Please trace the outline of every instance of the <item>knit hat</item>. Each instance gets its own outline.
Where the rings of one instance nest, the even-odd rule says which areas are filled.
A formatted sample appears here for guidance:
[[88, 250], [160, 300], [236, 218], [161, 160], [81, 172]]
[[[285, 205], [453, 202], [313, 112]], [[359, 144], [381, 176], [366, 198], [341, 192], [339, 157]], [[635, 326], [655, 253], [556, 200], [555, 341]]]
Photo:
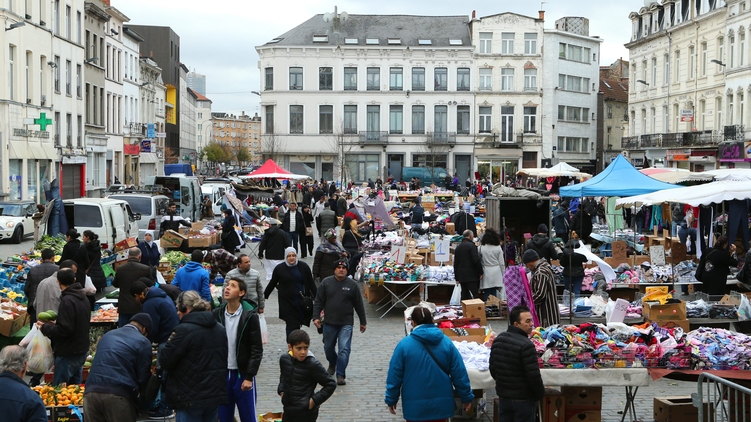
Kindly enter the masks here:
[[340, 266], [344, 266], [345, 268], [349, 268], [349, 263], [347, 260], [341, 259], [336, 262], [336, 267]]
[[526, 264], [532, 262], [538, 261], [540, 258], [538, 254], [535, 250], [531, 249], [527, 249], [524, 253], [522, 259], [523, 263]]
[[548, 233], [548, 227], [544, 224], [540, 224], [537, 229], [537, 233]]
[[151, 316], [147, 313], [138, 313], [133, 316], [128, 322], [137, 322], [146, 329], [147, 333], [151, 333], [153, 326], [153, 322]]
[[329, 228], [324, 234], [324, 238], [328, 239], [331, 238], [336, 238], [336, 234], [334, 229], [333, 228]]

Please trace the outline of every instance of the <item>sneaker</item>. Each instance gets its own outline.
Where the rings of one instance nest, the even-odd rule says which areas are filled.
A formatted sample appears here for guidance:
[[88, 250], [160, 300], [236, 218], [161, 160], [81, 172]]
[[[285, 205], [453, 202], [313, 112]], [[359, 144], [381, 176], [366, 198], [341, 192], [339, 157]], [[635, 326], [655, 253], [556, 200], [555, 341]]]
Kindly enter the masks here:
[[345, 377], [338, 375], [337, 376], [337, 385], [346, 385], [346, 382]]
[[172, 410], [168, 409], [162, 410], [160, 408], [160, 410], [149, 412], [149, 419], [152, 420], [158, 420], [171, 419], [175, 417], [176, 413]]
[[328, 374], [333, 376], [335, 372], [335, 366], [330, 365], [327, 370]]

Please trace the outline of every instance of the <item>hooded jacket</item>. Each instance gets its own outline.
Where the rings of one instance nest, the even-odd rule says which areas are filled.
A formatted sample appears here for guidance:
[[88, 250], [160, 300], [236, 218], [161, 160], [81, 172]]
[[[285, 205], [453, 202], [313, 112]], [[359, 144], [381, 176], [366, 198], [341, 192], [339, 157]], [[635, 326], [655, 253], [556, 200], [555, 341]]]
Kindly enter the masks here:
[[[249, 303], [243, 300], [241, 304], [243, 310], [237, 328], [235, 357], [238, 370], [245, 380], [252, 380], [257, 375], [263, 355], [263, 349], [259, 318], [253, 306]], [[226, 326], [225, 322], [227, 302], [223, 302], [221, 306], [213, 311], [214, 317], [222, 325]]]
[[89, 333], [91, 313], [89, 301], [84, 292], [80, 283], [76, 282], [61, 292], [61, 299], [55, 324], [45, 323], [41, 328], [42, 333], [51, 339], [55, 357], [65, 357], [89, 353]]
[[589, 260], [584, 255], [578, 254], [572, 246], [567, 246], [559, 257], [560, 264], [563, 268], [563, 275], [570, 277], [584, 277], [585, 274], [583, 265]]
[[202, 299], [211, 302], [211, 296], [209, 284], [209, 274], [207, 270], [203, 268], [202, 264], [194, 261], [190, 261], [176, 272], [175, 276], [171, 284], [175, 285], [183, 292], [191, 290], [198, 292]]
[[[396, 405], [401, 392], [403, 415], [406, 420], [434, 420], [451, 418], [454, 413], [454, 388], [462, 403], [470, 403], [474, 398], [466, 369], [461, 356], [448, 337], [433, 324], [424, 324], [418, 326], [406, 337], [397, 344], [391, 359], [386, 384], [385, 403], [390, 406]], [[437, 360], [426, 351], [428, 347]], [[450, 376], [444, 370], [449, 372]]]
[[[330, 397], [336, 389], [336, 383], [323, 366], [314, 356], [308, 356], [301, 362], [286, 352], [280, 358], [280, 382], [276, 393], [283, 394], [281, 400], [286, 413], [304, 413], [309, 411], [309, 402], [312, 398], [317, 408]], [[323, 388], [315, 393], [315, 387], [320, 384]]]
[[167, 373], [166, 382], [166, 393], [168, 401], [175, 409], [191, 409], [217, 406], [227, 403], [226, 379], [227, 375], [228, 342], [225, 330], [216, 320], [210, 311], [194, 311], [184, 315], [168, 341], [158, 354], [159, 362]]
[[526, 249], [531, 249], [535, 250], [540, 258], [545, 258], [549, 263], [553, 259], [557, 258], [558, 254], [552, 242], [548, 236], [544, 234], [537, 233], [528, 241], [526, 245]]
[[258, 252], [259, 258], [263, 259], [264, 258], [271, 260], [281, 260], [285, 259], [284, 250], [291, 245], [291, 241], [288, 237], [285, 232], [281, 230], [279, 225], [272, 225], [264, 234], [260, 243]]
[[180, 321], [176, 311], [175, 304], [167, 295], [165, 291], [157, 287], [151, 287], [146, 294], [145, 300], [142, 305], [142, 312], [149, 314], [152, 320], [152, 332], [149, 332], [148, 339], [153, 343], [161, 344], [167, 341], [169, 336], [178, 325]]
[[498, 335], [492, 344], [489, 363], [491, 376], [496, 382], [496, 392], [499, 398], [517, 400], [540, 400], [544, 395], [544, 388], [538, 362], [537, 353], [534, 346], [522, 329], [512, 325], [507, 331]]

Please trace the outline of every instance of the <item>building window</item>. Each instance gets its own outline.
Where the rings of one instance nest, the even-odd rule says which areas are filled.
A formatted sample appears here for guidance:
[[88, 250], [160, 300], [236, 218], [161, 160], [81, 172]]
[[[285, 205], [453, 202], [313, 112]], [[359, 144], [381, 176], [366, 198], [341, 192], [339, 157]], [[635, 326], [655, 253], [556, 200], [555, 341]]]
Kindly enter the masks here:
[[345, 134], [357, 134], [357, 105], [344, 105], [344, 111], [343, 130]]
[[420, 67], [412, 68], [412, 91], [425, 91], [425, 68]]
[[54, 132], [54, 144], [57, 146], [61, 145], [60, 140], [60, 133], [61, 121], [60, 112], [55, 112], [54, 117], [53, 123], [58, 123], [54, 125], [53, 124]]
[[357, 90], [357, 67], [345, 67], [343, 72], [344, 78], [344, 87], [343, 85], [344, 90]]
[[558, 108], [557, 119], [562, 121], [565, 120], [565, 109], [566, 107], [562, 105], [559, 105]]
[[425, 134], [425, 106], [421, 105], [412, 106], [412, 134]]
[[675, 60], [675, 78], [675, 82], [680, 82], [680, 51], [678, 50], [674, 52]]
[[391, 105], [389, 115], [389, 134], [403, 134], [403, 105]]
[[536, 133], [536, 108], [538, 107], [532, 106], [524, 106], [524, 133]]
[[589, 149], [589, 138], [567, 137], [558, 137], [558, 150], [562, 152], [581, 152], [586, 153]]
[[54, 56], [54, 61], [55, 65], [54, 70], [54, 88], [55, 92], [59, 93], [60, 91], [60, 57], [58, 56]]
[[584, 78], [576, 76], [567, 75], [559, 74], [559, 89], [562, 89], [568, 91], [587, 93], [590, 80], [589, 78]]
[[501, 71], [501, 91], [513, 91], [514, 87], [514, 68], [502, 68]]
[[479, 133], [490, 133], [491, 131], [492, 107], [479, 107]]
[[513, 138], [514, 130], [513, 126], [514, 122], [514, 106], [501, 106], [501, 131], [500, 138], [501, 142], [512, 142], [515, 140]]
[[71, 96], [72, 94], [72, 65], [71, 61], [67, 60], [66, 61], [66, 76], [65, 74], [66, 80], [66, 95]]
[[537, 89], [537, 69], [532, 68], [530, 69], [524, 69], [524, 87], [525, 91], [533, 91]]
[[663, 132], [666, 133], [670, 131], [669, 126], [670, 121], [669, 118], [669, 110], [667, 105], [663, 106]]
[[729, 35], [729, 43], [728, 47], [729, 55], [728, 65], [730, 69], [734, 68], [735, 64], [735, 37], [731, 35], [730, 37]]
[[590, 63], [590, 48], [567, 44], [563, 43], [559, 43], [559, 58], [580, 62], [585, 63]]
[[502, 37], [501, 54], [514, 54], [514, 41], [515, 33], [502, 33]]
[[664, 58], [664, 67], [663, 84], [665, 85], [669, 84], [670, 74], [670, 62], [669, 55], [665, 53]]
[[77, 88], [77, 97], [80, 98], [82, 97], [82, 67], [79, 63], [76, 68]]
[[492, 32], [480, 32], [479, 36], [480, 38], [480, 54], [492, 54]]
[[320, 105], [319, 108], [319, 134], [333, 134], [333, 105]]
[[448, 112], [447, 114], [448, 107], [444, 105], [437, 105], [434, 109], [434, 132], [439, 133], [447, 133], [448, 129]]
[[368, 105], [366, 109], [366, 130], [368, 133], [368, 137], [372, 139], [380, 139], [380, 105]]
[[367, 74], [366, 85], [368, 91], [380, 91], [380, 68], [376, 67], [367, 67]]
[[72, 139], [72, 114], [68, 113], [66, 115], [66, 145], [67, 147], [71, 147], [73, 146]]
[[524, 55], [533, 55], [537, 54], [537, 33], [524, 33], [525, 50]]
[[83, 130], [82, 117], [83, 116], [79, 115], [77, 117], [77, 147], [82, 147]]
[[492, 90], [492, 69], [484, 68], [479, 70], [480, 85], [479, 88], [481, 90]]
[[739, 51], [738, 58], [739, 66], [744, 66], [745, 60], [745, 33], [740, 33], [739, 36]]
[[12, 45], [9, 46], [8, 65], [8, 81], [9, 97], [11, 100], [15, 100], [15, 76], [14, 67], [15, 55], [16, 47]]
[[303, 67], [290, 67], [289, 70], [289, 90], [303, 90]]
[[32, 59], [32, 52], [28, 51], [26, 52], [25, 73], [25, 91], [26, 97], [29, 101], [32, 97], [31, 87], [32, 81], [32, 72], [31, 68], [32, 64], [31, 65]]
[[72, 18], [71, 7], [66, 5], [65, 12], [66, 35], [67, 40], [72, 40]]
[[707, 70], [707, 63], [708, 59], [707, 54], [707, 43], [705, 42], [701, 44], [701, 74], [702, 76], [706, 76]]
[[380, 167], [379, 160], [380, 154], [348, 154], [346, 157], [346, 165], [349, 171], [352, 180], [359, 183], [366, 181], [369, 179], [376, 180], [380, 172]]
[[274, 86], [274, 74], [273, 67], [269, 67], [265, 68], [265, 86], [264, 90], [273, 90]]
[[60, 21], [60, 0], [54, 0], [53, 9], [53, 11], [54, 31], [56, 35], [60, 35], [61, 28]]
[[689, 80], [693, 80], [695, 77], [696, 55], [695, 52], [695, 47], [693, 46], [689, 46]]
[[447, 91], [448, 84], [447, 81], [447, 68], [434, 68], [434, 91]]
[[457, 106], [457, 134], [470, 134], [470, 106]]
[[390, 90], [399, 91], [403, 90], [403, 69], [400, 67], [392, 67], [390, 69], [389, 82]]
[[319, 90], [333, 90], [333, 76], [331, 67], [319, 67]]
[[77, 12], [76, 21], [76, 42], [81, 43], [82, 29], [82, 16], [81, 11]]
[[656, 58], [652, 58], [652, 71], [651, 86], [655, 87], [657, 84], [657, 60]]
[[290, 105], [290, 134], [302, 134], [304, 130], [303, 127], [304, 120], [303, 119], [303, 105]]
[[470, 68], [457, 68], [457, 91], [470, 91]]

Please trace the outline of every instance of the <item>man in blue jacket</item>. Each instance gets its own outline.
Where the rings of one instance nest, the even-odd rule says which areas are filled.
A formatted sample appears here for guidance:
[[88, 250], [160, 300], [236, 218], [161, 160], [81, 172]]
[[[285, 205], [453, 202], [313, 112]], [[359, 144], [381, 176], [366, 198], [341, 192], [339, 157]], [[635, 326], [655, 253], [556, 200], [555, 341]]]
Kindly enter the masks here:
[[0, 398], [0, 412], [3, 416], [3, 420], [11, 421], [44, 422], [48, 421], [44, 403], [38, 393], [34, 392], [23, 380], [27, 367], [29, 355], [27, 349], [14, 345], [4, 347], [0, 353], [0, 390], [2, 394]]
[[135, 421], [138, 414], [137, 407], [139, 392], [145, 388], [151, 374], [151, 344], [146, 338], [152, 329], [151, 317], [145, 313], [138, 313], [131, 318], [128, 324], [121, 328], [107, 332], [98, 343], [96, 354], [89, 372], [84, 397], [84, 413], [88, 422]]
[[134, 283], [130, 289], [130, 294], [134, 296], [136, 301], [140, 303], [142, 307], [142, 312], [147, 314], [151, 317], [153, 329], [149, 330], [148, 339], [151, 343], [161, 344], [165, 343], [174, 329], [179, 323], [179, 319], [174, 302], [168, 297], [165, 291], [157, 287], [150, 287], [140, 280]]
[[204, 253], [200, 250], [196, 250], [192, 252], [191, 259], [186, 265], [178, 270], [171, 284], [175, 285], [183, 292], [193, 290], [199, 293], [201, 299], [211, 302], [211, 297], [209, 283], [209, 272], [203, 268], [202, 264]]

